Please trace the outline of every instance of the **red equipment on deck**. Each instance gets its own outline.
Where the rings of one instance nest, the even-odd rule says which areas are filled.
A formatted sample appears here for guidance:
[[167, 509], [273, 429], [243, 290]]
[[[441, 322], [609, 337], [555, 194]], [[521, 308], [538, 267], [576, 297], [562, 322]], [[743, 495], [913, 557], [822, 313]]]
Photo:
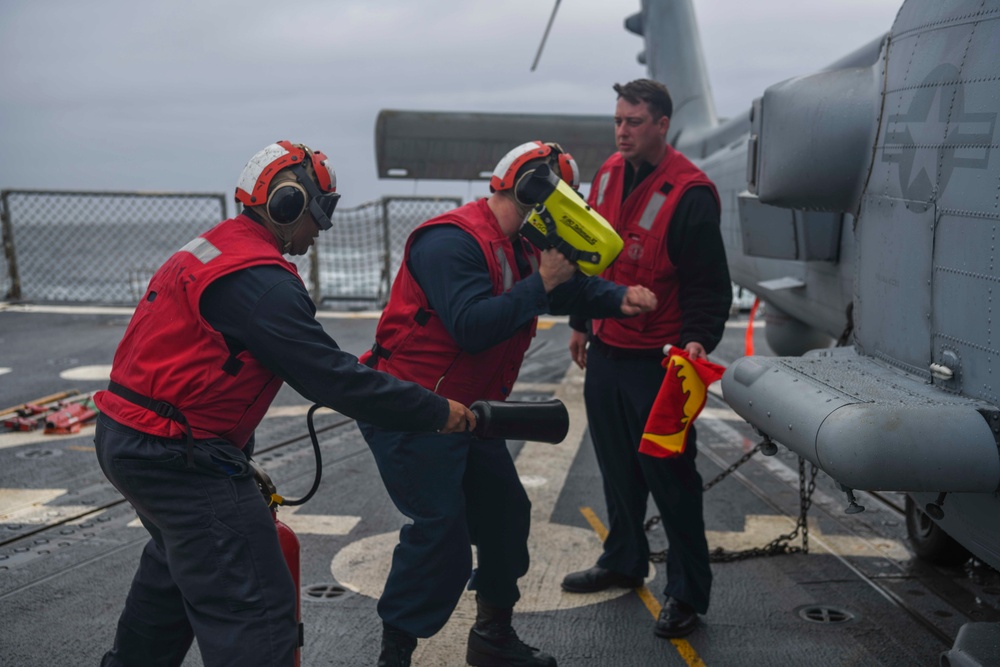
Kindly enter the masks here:
[[72, 434], [80, 431], [81, 426], [91, 421], [98, 415], [98, 411], [92, 400], [92, 393], [80, 395], [77, 390], [72, 390], [34, 400], [0, 412], [4, 427], [9, 430], [28, 432], [44, 427], [44, 434]]
[[289, 526], [278, 519], [277, 514], [277, 508], [284, 500], [276, 491], [276, 487], [265, 471], [255, 461], [251, 460], [249, 462], [254, 471], [255, 479], [270, 508], [274, 520], [280, 547], [292, 577], [296, 592], [296, 620], [298, 624], [298, 645], [295, 651], [294, 662], [295, 667], [299, 667], [301, 660], [301, 649], [304, 643], [304, 628], [301, 618], [300, 573], [300, 543], [294, 532]]
[[[272, 507], [271, 511], [274, 518], [279, 542], [283, 554], [292, 576], [296, 591], [300, 591], [300, 543], [295, 533], [289, 526], [278, 519], [276, 507]], [[296, 594], [296, 619], [298, 623], [298, 647], [295, 652], [295, 667], [299, 667], [301, 656], [301, 648], [304, 642], [304, 628], [301, 618], [301, 595]]]
[[66, 405], [46, 417], [44, 434], [70, 434], [79, 432], [83, 424], [96, 417], [98, 412], [91, 402], [80, 402]]

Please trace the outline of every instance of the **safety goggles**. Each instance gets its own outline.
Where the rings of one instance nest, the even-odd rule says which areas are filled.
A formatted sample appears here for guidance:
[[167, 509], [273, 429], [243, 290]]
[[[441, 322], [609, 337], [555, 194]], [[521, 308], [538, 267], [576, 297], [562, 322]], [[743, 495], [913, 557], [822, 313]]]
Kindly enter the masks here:
[[308, 210], [321, 230], [329, 230], [332, 226], [332, 217], [341, 195], [335, 192], [324, 193], [317, 187], [315, 183], [307, 174], [304, 168], [296, 165], [293, 170], [297, 177], [299, 182], [305, 189], [309, 197]]

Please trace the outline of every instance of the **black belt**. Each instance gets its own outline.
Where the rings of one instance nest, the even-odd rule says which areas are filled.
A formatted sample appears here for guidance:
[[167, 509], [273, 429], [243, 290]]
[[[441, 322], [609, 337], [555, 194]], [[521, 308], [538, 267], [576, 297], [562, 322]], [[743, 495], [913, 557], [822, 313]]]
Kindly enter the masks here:
[[623, 348], [607, 344], [596, 337], [592, 337], [590, 344], [590, 349], [598, 352], [607, 358], [612, 360], [661, 359], [665, 356], [661, 348]]
[[141, 407], [148, 409], [160, 416], [176, 422], [182, 425], [185, 431], [187, 447], [187, 468], [193, 468], [193, 452], [194, 440], [190, 425], [182, 412], [170, 404], [162, 401], [158, 401], [134, 391], [111, 380], [108, 388], [110, 392]]

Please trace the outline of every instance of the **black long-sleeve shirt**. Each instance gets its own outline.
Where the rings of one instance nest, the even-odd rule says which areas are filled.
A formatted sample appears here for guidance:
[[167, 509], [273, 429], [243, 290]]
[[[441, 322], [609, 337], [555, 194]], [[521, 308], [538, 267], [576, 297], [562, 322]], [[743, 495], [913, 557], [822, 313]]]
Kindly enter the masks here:
[[445, 425], [449, 411], [447, 400], [417, 385], [371, 369], [359, 363], [356, 357], [340, 349], [315, 318], [316, 308], [301, 281], [280, 266], [264, 265], [240, 270], [218, 279], [205, 290], [200, 303], [201, 313], [213, 328], [222, 333], [233, 353], [247, 349], [254, 357], [308, 400], [327, 406], [347, 416], [393, 430], [434, 431]]
[[[589, 277], [578, 272], [571, 280], [556, 287], [549, 294], [545, 293], [541, 277], [537, 271], [515, 283], [509, 291], [494, 297], [492, 283], [482, 249], [473, 236], [454, 225], [437, 225], [421, 232], [410, 245], [409, 268], [428, 300], [459, 347], [470, 353], [480, 352], [508, 338], [538, 315], [577, 313], [590, 318], [622, 317], [620, 307], [627, 288], [596, 277]], [[531, 270], [520, 243], [514, 242], [515, 257], [522, 275]]]

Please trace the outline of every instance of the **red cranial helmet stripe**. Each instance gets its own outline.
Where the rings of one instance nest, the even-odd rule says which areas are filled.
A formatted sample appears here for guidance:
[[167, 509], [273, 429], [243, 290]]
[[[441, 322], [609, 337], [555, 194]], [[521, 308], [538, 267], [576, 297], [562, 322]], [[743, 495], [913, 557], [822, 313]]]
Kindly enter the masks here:
[[325, 155], [321, 152], [312, 150], [300, 144], [296, 145], [288, 141], [279, 141], [268, 146], [258, 152], [248, 161], [239, 178], [235, 194], [237, 201], [248, 207], [260, 206], [266, 203], [271, 182], [277, 173], [283, 169], [299, 164], [310, 164], [320, 190], [325, 193], [336, 191], [336, 174]]
[[295, 231], [290, 226], [297, 224], [308, 213], [321, 230], [331, 228], [333, 214], [340, 196], [336, 191], [337, 184], [336, 173], [325, 155], [302, 144], [293, 144], [288, 141], [279, 141], [266, 147], [253, 156], [244, 168], [239, 178], [235, 193], [236, 201], [251, 209], [281, 230], [275, 232], [283, 242]]
[[558, 167], [557, 171], [561, 179], [571, 186], [574, 189], [578, 189], [580, 185], [580, 175], [578, 165], [572, 156], [568, 153], [562, 151], [560, 147], [558, 150]]
[[563, 180], [575, 189], [580, 185], [579, 171], [575, 160], [556, 143], [544, 143], [540, 141], [531, 141], [520, 145], [509, 151], [497, 164], [490, 181], [491, 191], [497, 192], [513, 188], [517, 182], [519, 173], [528, 163], [545, 157], [550, 166], [559, 176]]
[[312, 151], [311, 156], [313, 170], [316, 176], [321, 191], [325, 193], [332, 192], [336, 192], [337, 184], [336, 174], [326, 155], [320, 151]]

